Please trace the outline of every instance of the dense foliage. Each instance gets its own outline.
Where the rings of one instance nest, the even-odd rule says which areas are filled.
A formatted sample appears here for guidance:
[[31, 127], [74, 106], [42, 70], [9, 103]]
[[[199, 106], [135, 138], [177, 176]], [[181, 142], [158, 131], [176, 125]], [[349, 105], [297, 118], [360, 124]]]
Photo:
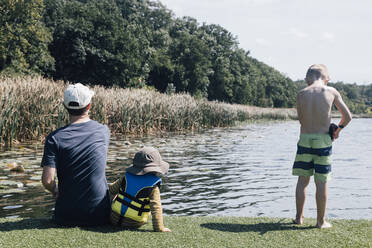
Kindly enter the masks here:
[[42, 20], [44, 6], [42, 0], [34, 0], [30, 1], [24, 0], [0, 0], [0, 71], [3, 75], [23, 73], [40, 73], [47, 74], [53, 70], [54, 61], [48, 50], [48, 45], [51, 40], [51, 35], [46, 28]]
[[372, 84], [368, 85], [345, 84], [344, 85], [342, 82], [332, 83], [328, 85], [335, 87], [341, 94], [342, 95], [345, 102], [353, 113], [371, 113], [372, 107]]
[[[248, 51], [241, 49], [235, 36], [219, 25], [201, 24], [191, 17], [175, 18], [173, 13], [158, 1], [143, 0], [1, 0], [0, 9], [2, 14], [0, 18], [0, 75], [37, 73], [66, 81], [87, 83], [96, 85], [143, 88], [141, 87], [153, 87], [162, 92], [186, 92], [196, 97], [226, 102], [271, 107], [294, 107], [295, 97], [298, 85], [275, 69], [251, 57]], [[352, 86], [341, 86], [349, 89]]]

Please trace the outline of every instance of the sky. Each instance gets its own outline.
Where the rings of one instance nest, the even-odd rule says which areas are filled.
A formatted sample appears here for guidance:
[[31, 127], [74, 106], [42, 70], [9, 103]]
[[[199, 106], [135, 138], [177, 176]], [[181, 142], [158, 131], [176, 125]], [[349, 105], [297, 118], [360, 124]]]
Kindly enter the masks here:
[[341, 81], [345, 83], [372, 84], [372, 0], [366, 0], [246, 0], [160, 0], [167, 8], [172, 10], [176, 17], [189, 16], [197, 19], [200, 24], [219, 24], [237, 37], [240, 47], [250, 52], [251, 56], [273, 67], [293, 80], [303, 79], [309, 66], [316, 63], [325, 64], [328, 68], [332, 82]]

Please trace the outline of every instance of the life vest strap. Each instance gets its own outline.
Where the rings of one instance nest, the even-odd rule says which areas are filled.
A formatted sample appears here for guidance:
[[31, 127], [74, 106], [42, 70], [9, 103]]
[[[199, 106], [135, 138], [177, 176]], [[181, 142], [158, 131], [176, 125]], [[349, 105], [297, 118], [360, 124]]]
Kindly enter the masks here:
[[[150, 212], [150, 209], [146, 209], [145, 206], [145, 205], [149, 204], [149, 201], [143, 201], [139, 200], [135, 202], [137, 202], [140, 201], [141, 207], [138, 207], [126, 201], [125, 200], [118, 197], [117, 198], [116, 200], [130, 208], [134, 209], [134, 210], [138, 211], [138, 216], [141, 216], [143, 212]], [[130, 199], [129, 196], [128, 198]], [[145, 203], [148, 202], [147, 204]]]
[[120, 190], [120, 192], [119, 193], [125, 197], [131, 200], [132, 201], [134, 201], [139, 204], [143, 205], [147, 205], [151, 202], [148, 200], [143, 200], [143, 201], [125, 192]]

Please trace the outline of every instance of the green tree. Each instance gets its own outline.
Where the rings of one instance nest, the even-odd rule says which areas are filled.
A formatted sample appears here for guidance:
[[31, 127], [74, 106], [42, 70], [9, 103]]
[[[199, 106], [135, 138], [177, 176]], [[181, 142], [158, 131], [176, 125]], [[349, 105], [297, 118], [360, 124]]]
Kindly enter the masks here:
[[192, 18], [186, 17], [182, 19], [177, 19], [170, 29], [170, 35], [172, 39], [169, 49], [169, 55], [174, 66], [173, 82], [177, 92], [188, 92], [195, 96], [208, 97], [208, 87], [210, 82], [208, 77], [211, 72], [210, 52], [206, 43], [198, 36], [200, 32], [197, 21]]
[[147, 7], [148, 8], [143, 8], [145, 12], [144, 17], [146, 18], [141, 23], [145, 25], [149, 31], [150, 47], [151, 52], [148, 61], [149, 67], [150, 69], [147, 80], [147, 84], [153, 86], [161, 92], [165, 92], [168, 90], [168, 86], [173, 87], [173, 79], [175, 67], [169, 53], [169, 48], [172, 40], [168, 31], [173, 23], [173, 13], [159, 2], [155, 2], [149, 1]]
[[[235, 76], [232, 71], [233, 62], [231, 61], [233, 54], [237, 48], [237, 42], [235, 37], [228, 31], [222, 27], [214, 24], [210, 25], [205, 24], [200, 28], [203, 32], [202, 38], [207, 44], [210, 52], [210, 56], [212, 67], [212, 72], [209, 77], [210, 82], [211, 82], [208, 88], [208, 98], [211, 100], [218, 100], [228, 102], [234, 102], [234, 84], [236, 80]], [[236, 69], [236, 63], [233, 67]], [[234, 71], [238, 73], [239, 70]]]
[[48, 45], [51, 41], [51, 36], [47, 29], [42, 21], [42, 17], [44, 9], [43, 0], [1, 0], [0, 5], [0, 73], [5, 74], [16, 74], [21, 73], [26, 74], [35, 73], [48, 74], [53, 71], [54, 61], [50, 55], [48, 49]]
[[138, 37], [136, 37], [136, 23], [129, 23], [123, 19], [122, 13], [113, 0], [70, 1], [56, 0], [48, 0], [48, 5], [45, 18], [47, 25], [53, 29], [53, 41], [50, 47], [51, 53], [54, 57], [56, 61], [56, 71], [54, 75], [55, 78], [78, 82], [108, 85], [119, 85], [123, 87], [136, 87], [142, 85], [141, 76], [145, 68], [145, 58], [142, 54], [146, 53], [146, 49], [143, 49], [143, 44], [146, 40], [140, 42]]

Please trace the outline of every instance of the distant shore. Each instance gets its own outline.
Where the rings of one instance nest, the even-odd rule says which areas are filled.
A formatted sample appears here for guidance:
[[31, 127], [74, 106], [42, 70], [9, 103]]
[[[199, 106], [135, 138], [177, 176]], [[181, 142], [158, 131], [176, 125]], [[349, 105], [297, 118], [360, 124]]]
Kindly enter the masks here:
[[[370, 114], [352, 114], [352, 117], [355, 118], [372, 118], [372, 114], [368, 113]], [[338, 112], [332, 112], [332, 118], [341, 118], [341, 114]]]
[[[265, 119], [272, 120], [278, 120], [297, 119], [296, 109], [284, 109], [267, 108], [208, 101], [204, 99], [196, 99], [187, 94], [162, 94], [154, 90], [136, 89], [106, 88], [98, 86], [94, 86], [95, 95], [92, 101], [91, 118], [108, 125], [113, 134], [136, 135], [172, 131], [200, 130], [205, 128], [233, 126], [237, 122]], [[1, 112], [0, 127], [0, 145], [10, 145], [14, 142], [29, 140], [43, 140], [48, 133], [68, 123], [68, 115], [62, 104], [63, 92], [66, 86], [63, 82], [46, 79], [39, 77], [24, 77], [20, 78], [6, 78], [0, 79], [0, 108]]]
[[[262, 120], [292, 120], [297, 119], [296, 108], [263, 108], [259, 107], [208, 101], [204, 99], [196, 99], [187, 94], [163, 94], [151, 89], [134, 89], [108, 88], [94, 86], [95, 95], [92, 101], [91, 118], [109, 126], [112, 133], [122, 135], [138, 135], [153, 134], [165, 132], [192, 131], [215, 127], [223, 127], [232, 126], [239, 122]], [[68, 115], [62, 104], [63, 92], [66, 86], [64, 82], [51, 80], [40, 77], [24, 77], [20, 78], [0, 78], [0, 145], [10, 146], [15, 142], [30, 141], [28, 140], [42, 141], [48, 133], [68, 123]], [[354, 114], [353, 118], [372, 118], [372, 114]], [[336, 111], [332, 113], [332, 118], [341, 118], [340, 114]]]

